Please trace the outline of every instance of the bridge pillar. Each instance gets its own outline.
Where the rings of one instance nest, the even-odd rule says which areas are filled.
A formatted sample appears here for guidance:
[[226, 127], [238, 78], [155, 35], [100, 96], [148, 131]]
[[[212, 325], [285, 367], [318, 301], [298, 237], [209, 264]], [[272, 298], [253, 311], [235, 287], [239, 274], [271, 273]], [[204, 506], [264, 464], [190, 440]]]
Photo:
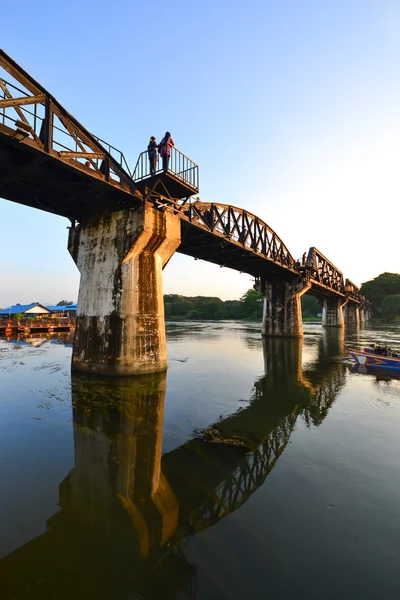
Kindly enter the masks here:
[[343, 308], [346, 303], [341, 297], [324, 297], [323, 311], [322, 326], [325, 327], [344, 327], [344, 323]]
[[260, 291], [264, 294], [264, 303], [262, 327], [262, 335], [266, 337], [303, 337], [303, 330], [300, 297], [312, 286], [297, 277], [290, 278], [276, 277], [278, 278], [261, 279]]
[[345, 313], [344, 317], [346, 325], [354, 326], [358, 327], [360, 323], [360, 314], [359, 316], [360, 309], [360, 305], [356, 304], [352, 302], [347, 302], [345, 309]]
[[171, 213], [158, 211], [146, 204], [143, 209], [120, 211], [102, 216], [70, 229], [68, 248], [81, 274], [72, 362], [72, 370], [91, 372], [106, 375], [135, 375], [160, 372], [166, 369], [167, 365], [163, 296], [162, 289], [162, 270], [180, 244], [180, 219]]
[[359, 312], [359, 321], [360, 325], [364, 325], [365, 323], [366, 317], [365, 313], [365, 309], [362, 307], [360, 307]]

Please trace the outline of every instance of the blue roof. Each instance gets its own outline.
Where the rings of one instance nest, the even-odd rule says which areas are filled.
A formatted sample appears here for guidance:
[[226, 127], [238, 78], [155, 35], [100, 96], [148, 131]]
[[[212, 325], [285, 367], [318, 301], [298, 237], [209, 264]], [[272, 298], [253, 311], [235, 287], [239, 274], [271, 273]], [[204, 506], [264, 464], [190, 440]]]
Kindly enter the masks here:
[[22, 314], [26, 312], [26, 310], [27, 310], [35, 306], [41, 306], [44, 308], [48, 308], [46, 307], [45, 307], [39, 303], [30, 303], [32, 304], [24, 305], [13, 305], [7, 308], [0, 311], [0, 316], [6, 316], [16, 314]]
[[76, 311], [77, 307], [77, 304], [70, 304], [72, 305], [54, 306], [48, 306], [47, 304], [46, 308], [52, 312], [71, 311]]

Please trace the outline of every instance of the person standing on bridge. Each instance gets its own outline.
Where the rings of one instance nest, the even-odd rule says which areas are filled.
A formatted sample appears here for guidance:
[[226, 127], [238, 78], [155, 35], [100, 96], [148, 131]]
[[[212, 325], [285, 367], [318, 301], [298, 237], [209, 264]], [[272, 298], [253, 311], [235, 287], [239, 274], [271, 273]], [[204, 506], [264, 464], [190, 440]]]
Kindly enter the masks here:
[[167, 131], [164, 136], [160, 143], [159, 148], [159, 152], [162, 157], [163, 165], [163, 170], [166, 171], [168, 170], [170, 156], [171, 154], [171, 148], [175, 145], [173, 140], [169, 131]]
[[151, 136], [150, 141], [147, 148], [148, 155], [150, 166], [150, 176], [154, 175], [155, 174], [158, 157], [158, 156], [157, 152], [158, 148], [155, 136]]

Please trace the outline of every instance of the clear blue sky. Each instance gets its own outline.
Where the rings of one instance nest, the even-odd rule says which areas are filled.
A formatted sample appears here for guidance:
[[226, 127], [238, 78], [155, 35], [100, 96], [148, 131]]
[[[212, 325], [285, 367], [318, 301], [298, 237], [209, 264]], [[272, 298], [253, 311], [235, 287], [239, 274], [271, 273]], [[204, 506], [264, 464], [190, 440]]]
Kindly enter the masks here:
[[[159, 139], [167, 128], [171, 131], [177, 146], [200, 165], [200, 199], [228, 203], [248, 209], [267, 222], [283, 240], [295, 258], [314, 245], [351, 279], [360, 284], [384, 271], [399, 272], [398, 243], [400, 132], [400, 3], [396, 0], [220, 0], [153, 2], [71, 0], [64, 3], [22, 0], [17, 6], [8, 1], [2, 8], [1, 47], [48, 89], [87, 129], [123, 150], [132, 165], [152, 134]], [[0, 271], [0, 307], [16, 302], [76, 300], [79, 275], [67, 251], [67, 220], [1, 200]], [[225, 299], [239, 297], [252, 283], [248, 276], [175, 254], [164, 272], [164, 292], [191, 295], [214, 295]]]

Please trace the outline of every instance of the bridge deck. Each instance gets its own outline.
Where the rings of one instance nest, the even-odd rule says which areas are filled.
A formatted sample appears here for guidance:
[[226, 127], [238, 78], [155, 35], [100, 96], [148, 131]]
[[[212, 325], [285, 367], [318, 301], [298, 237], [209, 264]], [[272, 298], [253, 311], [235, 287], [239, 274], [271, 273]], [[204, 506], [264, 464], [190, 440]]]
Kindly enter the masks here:
[[182, 178], [177, 174], [170, 170], [166, 171], [167, 172], [161, 171], [153, 176], [149, 176], [141, 180], [135, 181], [135, 184], [138, 190], [146, 197], [151, 194], [158, 193], [173, 199], [180, 199], [192, 196], [194, 194], [198, 193], [198, 188]]
[[141, 196], [133, 194], [129, 187], [117, 186], [112, 182], [107, 182], [91, 168], [84, 165], [76, 166], [63, 161], [43, 151], [30, 138], [19, 142], [15, 137], [15, 132], [0, 122], [0, 197], [25, 205], [72, 219], [81, 220], [90, 215], [110, 210], [116, 210], [141, 204]]
[[181, 225], [182, 231], [182, 240], [177, 252], [199, 259], [207, 261], [220, 266], [230, 268], [257, 277], [267, 276], [282, 274], [285, 270], [296, 275], [296, 271], [292, 268], [283, 266], [269, 257], [246, 248], [237, 242], [232, 240], [228, 240], [222, 235], [202, 229], [186, 220], [182, 219]]

